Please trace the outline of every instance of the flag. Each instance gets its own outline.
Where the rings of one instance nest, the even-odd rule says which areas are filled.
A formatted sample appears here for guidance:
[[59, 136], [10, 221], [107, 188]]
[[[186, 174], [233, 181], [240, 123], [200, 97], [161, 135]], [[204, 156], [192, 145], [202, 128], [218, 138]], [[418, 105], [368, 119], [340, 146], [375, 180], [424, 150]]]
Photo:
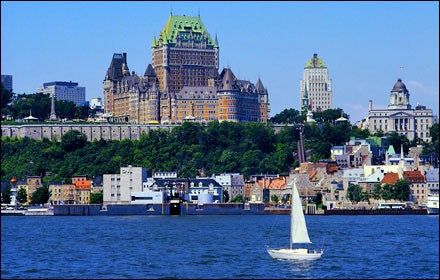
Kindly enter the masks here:
[[400, 69], [403, 69], [404, 67], [405, 66], [400, 66]]

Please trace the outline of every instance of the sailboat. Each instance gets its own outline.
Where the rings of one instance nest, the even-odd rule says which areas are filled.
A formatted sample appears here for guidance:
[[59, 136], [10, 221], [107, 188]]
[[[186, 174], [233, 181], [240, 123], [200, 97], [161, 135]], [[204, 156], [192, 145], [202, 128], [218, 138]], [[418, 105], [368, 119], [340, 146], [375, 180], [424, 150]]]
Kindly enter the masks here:
[[307, 248], [293, 248], [293, 244], [302, 244], [311, 243], [308, 233], [304, 215], [301, 202], [298, 191], [296, 185], [296, 178], [294, 178], [292, 186], [292, 198], [290, 218], [290, 247], [288, 248], [275, 249], [265, 248], [271, 257], [275, 259], [296, 260], [312, 260], [319, 259], [323, 253], [322, 249], [318, 251], [317, 249], [312, 250]]

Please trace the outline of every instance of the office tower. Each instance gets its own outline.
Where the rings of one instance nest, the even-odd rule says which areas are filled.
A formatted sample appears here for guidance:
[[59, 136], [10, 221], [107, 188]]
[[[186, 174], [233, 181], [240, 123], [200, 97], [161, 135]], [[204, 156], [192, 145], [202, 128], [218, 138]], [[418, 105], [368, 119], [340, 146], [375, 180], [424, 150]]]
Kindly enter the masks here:
[[328, 70], [324, 61], [315, 53], [312, 58], [308, 60], [303, 72], [303, 77], [300, 81], [300, 109], [301, 113], [305, 114], [309, 111], [316, 112], [320, 112], [328, 109], [332, 109], [332, 81], [329, 79]]
[[1, 83], [2, 83], [4, 88], [8, 90], [13, 91], [13, 79], [12, 75], [1, 75]]
[[85, 87], [78, 86], [78, 83], [72, 82], [66, 82], [56, 81], [52, 82], [44, 83], [43, 86], [37, 89], [38, 93], [48, 94], [50, 97], [54, 96], [56, 100], [60, 100], [71, 101], [78, 105], [83, 105], [85, 102]]

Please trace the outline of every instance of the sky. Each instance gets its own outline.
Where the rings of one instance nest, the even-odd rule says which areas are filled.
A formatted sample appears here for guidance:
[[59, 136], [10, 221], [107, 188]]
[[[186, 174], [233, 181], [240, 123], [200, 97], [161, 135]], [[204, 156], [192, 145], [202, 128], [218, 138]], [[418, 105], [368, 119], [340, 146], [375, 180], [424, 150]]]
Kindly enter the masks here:
[[103, 97], [102, 83], [114, 53], [127, 52], [127, 63], [130, 70], [141, 76], [152, 61], [151, 46], [154, 35], [158, 37], [170, 15], [200, 16], [204, 25], [213, 38], [217, 35], [219, 46], [219, 73], [225, 67], [230, 67], [237, 78], [255, 83], [260, 79], [268, 91], [271, 117], [286, 109], [300, 109], [300, 82], [306, 62], [316, 53], [326, 63], [332, 84], [333, 96], [333, 108], [340, 108], [349, 115], [352, 124], [368, 116], [368, 102], [372, 99], [373, 109], [387, 108], [390, 92], [399, 77], [410, 92], [410, 103], [413, 108], [419, 104], [431, 109], [438, 117], [439, 107], [439, 3], [435, 1], [352, 1], [299, 1], [151, 1], [86, 1], [80, 2], [70, 1], [1, 1], [1, 74], [13, 76], [13, 89], [16, 94], [33, 94], [43, 83], [57, 81], [73, 81], [86, 88], [86, 100], [96, 97]]

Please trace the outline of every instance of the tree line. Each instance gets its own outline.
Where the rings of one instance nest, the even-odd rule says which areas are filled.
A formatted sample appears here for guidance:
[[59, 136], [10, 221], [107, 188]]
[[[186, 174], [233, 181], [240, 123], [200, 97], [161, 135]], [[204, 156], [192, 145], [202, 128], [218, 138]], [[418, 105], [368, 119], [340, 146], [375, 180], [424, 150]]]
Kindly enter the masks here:
[[[1, 105], [2, 121], [4, 116], [10, 115], [14, 119], [22, 119], [32, 114], [32, 116], [37, 117], [41, 121], [49, 119], [51, 111], [51, 99], [49, 95], [41, 93], [27, 94], [16, 94], [11, 91], [4, 88], [2, 83], [1, 86]], [[85, 120], [94, 113], [88, 106], [80, 106], [71, 101], [59, 100], [55, 99], [55, 113], [59, 119], [81, 119]]]
[[380, 183], [376, 183], [372, 189], [371, 193], [364, 191], [360, 186], [355, 184], [351, 185], [347, 188], [347, 198], [351, 201], [357, 202], [364, 201], [369, 202], [370, 197], [372, 197], [376, 200], [382, 199], [387, 200], [391, 200], [408, 201], [410, 197], [410, 182], [404, 178], [400, 179], [393, 185], [387, 183], [382, 185]]

